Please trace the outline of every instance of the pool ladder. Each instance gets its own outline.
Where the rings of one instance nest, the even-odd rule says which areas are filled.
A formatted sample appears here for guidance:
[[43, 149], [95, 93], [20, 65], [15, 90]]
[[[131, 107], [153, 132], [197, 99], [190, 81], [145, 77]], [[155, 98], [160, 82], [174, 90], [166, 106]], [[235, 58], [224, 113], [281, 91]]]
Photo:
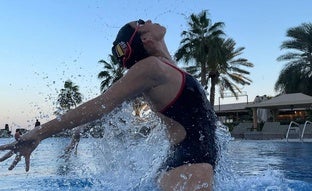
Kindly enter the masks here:
[[[308, 124], [312, 124], [312, 122], [310, 121], [306, 121], [304, 124], [301, 134], [301, 137], [300, 134], [300, 127], [299, 129], [300, 124], [293, 121], [292, 120], [288, 127], [288, 129], [286, 135], [286, 140], [288, 143], [288, 139], [290, 130], [295, 130], [295, 132], [298, 132], [299, 138], [302, 142], [303, 140], [303, 138], [306, 127]], [[292, 126], [293, 124], [297, 126], [294, 127]]]
[[306, 127], [308, 124], [312, 124], [312, 122], [310, 121], [306, 121], [303, 128], [301, 136], [301, 141], [303, 141], [303, 138]]

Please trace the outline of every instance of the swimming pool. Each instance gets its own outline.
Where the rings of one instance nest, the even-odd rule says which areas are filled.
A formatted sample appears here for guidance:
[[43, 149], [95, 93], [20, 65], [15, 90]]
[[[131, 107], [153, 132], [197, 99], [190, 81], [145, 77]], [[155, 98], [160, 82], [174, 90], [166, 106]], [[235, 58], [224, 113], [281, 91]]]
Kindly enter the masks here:
[[230, 168], [229, 172], [223, 171], [224, 175], [220, 172], [219, 176], [226, 176], [227, 174], [230, 176], [220, 180], [220, 190], [249, 190], [256, 191], [260, 190], [271, 191], [308, 191], [312, 190], [312, 142], [287, 142], [284, 140], [267, 140], [263, 141], [245, 140], [238, 140], [236, 141], [230, 141], [226, 155], [229, 164], [225, 164], [225, 168]]
[[[155, 181], [158, 171], [168, 151], [169, 143], [166, 137], [165, 127], [153, 113], [149, 113], [144, 122], [138, 122], [131, 113], [132, 109], [131, 104], [125, 104], [101, 119], [99, 127], [104, 129], [103, 138], [82, 138], [79, 143], [77, 155], [73, 155], [68, 158], [61, 158], [64, 148], [69, 142], [70, 138], [50, 138], [43, 140], [32, 154], [31, 158], [30, 171], [26, 173], [24, 169], [24, 161], [20, 162], [11, 172], [7, 170], [13, 159], [0, 163], [0, 191], [15, 190], [38, 191], [49, 191], [53, 190], [66, 191], [77, 191], [81, 190], [94, 191], [158, 191]], [[226, 126], [219, 124], [216, 133], [218, 140], [219, 149], [221, 153], [216, 169], [214, 191], [312, 191], [312, 143], [277, 141], [258, 141], [232, 140]], [[148, 137], [140, 136], [136, 131], [144, 126], [152, 127]], [[0, 138], [0, 144], [12, 142], [14, 138]], [[1, 156], [5, 152], [0, 152]]]
[[[135, 145], [122, 151], [118, 151], [113, 154], [108, 152], [117, 151], [114, 149], [121, 149], [122, 145], [118, 145], [119, 148], [103, 148], [112, 146], [104, 140], [89, 138], [83, 138], [80, 143], [77, 156], [71, 156], [68, 160], [60, 159], [59, 157], [65, 145], [69, 142], [69, 138], [49, 138], [42, 142], [32, 156], [30, 172], [24, 173], [24, 163], [20, 163], [13, 171], [7, 171], [9, 161], [0, 164], [0, 190], [110, 190], [114, 191], [119, 190], [157, 190], [153, 181], [153, 175], [158, 169], [151, 166], [157, 166], [161, 159], [156, 157], [159, 147], [151, 147], [141, 146], [138, 144], [150, 144], [153, 140], [140, 139]], [[216, 182], [216, 190], [249, 190], [256, 191], [260, 190], [273, 191], [285, 191], [283, 190], [305, 191], [312, 190], [312, 143], [308, 143], [294, 142], [288, 143], [284, 141], [257, 141], [236, 140], [230, 141], [217, 169]], [[1, 145], [11, 140], [3, 137], [0, 141]], [[125, 147], [130, 146], [126, 144]]]

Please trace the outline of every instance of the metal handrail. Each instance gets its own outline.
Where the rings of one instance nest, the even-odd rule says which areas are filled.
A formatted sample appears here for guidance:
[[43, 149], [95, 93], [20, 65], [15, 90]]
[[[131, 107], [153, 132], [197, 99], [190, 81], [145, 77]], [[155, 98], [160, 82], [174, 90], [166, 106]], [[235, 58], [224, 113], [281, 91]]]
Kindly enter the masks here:
[[[288, 129], [286, 135], [286, 140], [288, 143], [288, 138], [290, 129], [292, 126], [292, 124], [294, 124], [298, 126], [298, 129], [300, 124], [297, 123], [293, 121], [292, 120], [288, 127]], [[299, 139], [300, 137], [300, 131], [299, 133]]]
[[303, 140], [303, 138], [306, 126], [309, 124], [312, 124], [312, 122], [310, 121], [306, 121], [303, 128], [301, 136], [300, 140], [301, 139], [302, 142]]

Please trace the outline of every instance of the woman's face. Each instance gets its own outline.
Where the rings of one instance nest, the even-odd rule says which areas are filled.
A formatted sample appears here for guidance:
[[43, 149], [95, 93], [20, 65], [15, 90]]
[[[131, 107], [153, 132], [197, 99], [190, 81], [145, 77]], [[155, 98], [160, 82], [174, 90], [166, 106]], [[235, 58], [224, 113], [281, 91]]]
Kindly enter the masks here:
[[[159, 40], [163, 39], [164, 36], [166, 32], [166, 28], [157, 23], [152, 23], [151, 20], [146, 20], [144, 24], [140, 24], [138, 30], [138, 31], [141, 35], [147, 35], [155, 40]], [[133, 21], [135, 22], [131, 22], [130, 25], [134, 28], [136, 28], [138, 25], [137, 21]]]

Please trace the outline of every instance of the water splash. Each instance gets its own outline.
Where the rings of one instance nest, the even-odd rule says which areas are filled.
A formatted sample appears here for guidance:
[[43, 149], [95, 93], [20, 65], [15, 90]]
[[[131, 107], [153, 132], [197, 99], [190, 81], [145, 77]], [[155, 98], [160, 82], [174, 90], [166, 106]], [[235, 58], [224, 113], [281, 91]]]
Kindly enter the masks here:
[[[92, 139], [92, 152], [90, 153], [92, 160], [83, 169], [78, 163], [79, 170], [75, 169], [74, 172], [80, 176], [88, 177], [92, 178], [92, 188], [103, 188], [115, 190], [157, 190], [156, 180], [158, 175], [158, 171], [167, 154], [169, 147], [169, 142], [166, 136], [165, 127], [154, 113], [150, 112], [143, 119], [134, 117], [132, 114], [133, 109], [131, 103], [124, 103], [122, 106], [116, 109], [108, 115], [102, 118], [100, 127], [104, 129], [104, 134], [102, 139]], [[227, 127], [218, 122], [218, 128], [216, 133], [218, 141], [218, 145], [220, 152], [219, 161], [216, 170], [216, 188], [224, 182], [229, 181], [233, 174], [229, 168], [230, 164], [226, 155], [227, 146], [232, 139]], [[146, 136], [139, 133], [142, 127], [150, 129], [150, 133]], [[79, 153], [77, 157], [82, 156]]]
[[[169, 143], [165, 135], [164, 126], [160, 121], [160, 119], [150, 112], [144, 119], [134, 117], [132, 114], [133, 109], [131, 103], [124, 103], [123, 105], [101, 119], [101, 128], [105, 128], [103, 138], [100, 139], [88, 138], [88, 142], [92, 140], [92, 144], [87, 148], [78, 148], [85, 151], [78, 151], [75, 163], [79, 166], [79, 170], [75, 169], [71, 172], [67, 172], [67, 176], [73, 174], [83, 177], [92, 177], [92, 181], [93, 187], [103, 188], [112, 188], [112, 190], [143, 190], [147, 187], [155, 187], [158, 169], [167, 153], [169, 147]], [[151, 129], [149, 133], [146, 137], [139, 132], [142, 127]], [[79, 157], [92, 159], [85, 165], [79, 165], [80, 162], [85, 163], [85, 161], [79, 161]], [[90, 155], [89, 158], [85, 155]]]
[[232, 177], [233, 177], [234, 172], [232, 170], [231, 166], [233, 165], [229, 155], [228, 148], [228, 146], [231, 140], [233, 140], [229, 131], [228, 127], [224, 125], [220, 122], [217, 122], [216, 136], [217, 140], [217, 144], [219, 152], [218, 160], [217, 165], [215, 169], [215, 174], [214, 189], [217, 190], [223, 190], [224, 186], [224, 183], [228, 183], [233, 181]]

